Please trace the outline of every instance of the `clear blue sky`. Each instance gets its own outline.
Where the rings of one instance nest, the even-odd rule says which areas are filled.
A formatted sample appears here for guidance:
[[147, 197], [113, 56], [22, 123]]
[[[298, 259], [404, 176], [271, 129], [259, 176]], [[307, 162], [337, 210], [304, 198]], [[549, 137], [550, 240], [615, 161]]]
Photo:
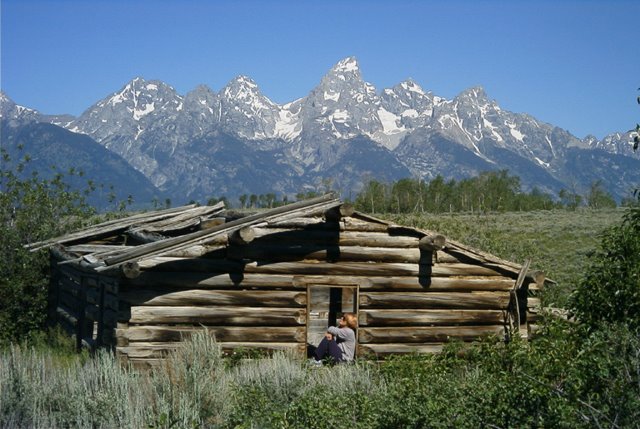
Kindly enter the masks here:
[[333, 64], [350, 55], [358, 58], [364, 78], [380, 91], [410, 77], [426, 89], [449, 99], [470, 86], [481, 85], [504, 109], [526, 113], [566, 129], [581, 138], [590, 133], [600, 138], [609, 133], [630, 130], [640, 119], [640, 108], [635, 101], [640, 85], [640, 0], [509, 1], [307, 0], [269, 1], [119, 0], [1, 0], [1, 89], [17, 103], [48, 113], [69, 113], [77, 115], [136, 76], [165, 81], [184, 94], [201, 83], [217, 91], [238, 74], [248, 75], [256, 81], [265, 95], [280, 104], [305, 96]]

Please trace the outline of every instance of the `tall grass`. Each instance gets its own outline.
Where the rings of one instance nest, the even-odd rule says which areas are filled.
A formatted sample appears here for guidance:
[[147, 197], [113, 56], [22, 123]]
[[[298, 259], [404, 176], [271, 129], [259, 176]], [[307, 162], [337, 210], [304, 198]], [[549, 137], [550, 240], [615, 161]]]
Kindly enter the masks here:
[[[628, 330], [613, 330], [591, 335], [585, 342], [579, 333], [542, 336], [532, 343], [517, 340], [509, 343], [488, 339], [471, 347], [447, 346], [442, 354], [431, 356], [404, 356], [382, 364], [367, 362], [318, 368], [284, 353], [258, 359], [233, 361], [223, 358], [214, 340], [205, 332], [194, 335], [162, 365], [149, 372], [139, 372], [122, 367], [111, 353], [102, 352], [85, 361], [59, 360], [55, 355], [14, 345], [0, 353], [0, 428], [54, 427], [93, 428], [333, 428], [462, 427], [590, 427], [614, 420], [620, 424], [606, 427], [632, 427], [640, 416], [640, 339]], [[564, 323], [553, 329], [572, 329], [571, 324]]]
[[134, 373], [126, 372], [107, 351], [98, 352], [93, 358], [85, 361], [79, 357], [75, 360], [61, 359], [54, 354], [31, 347], [12, 345], [2, 353], [0, 360], [0, 424], [4, 427], [28, 428], [35, 427], [110, 427], [137, 428], [146, 426], [145, 403], [148, 397], [148, 385], [137, 378]]
[[[74, 360], [62, 359], [54, 354], [31, 347], [11, 346], [0, 353], [0, 427], [20, 428], [43, 427], [116, 428], [273, 427], [278, 422], [296, 422], [294, 427], [309, 427], [316, 418], [322, 421], [321, 427], [333, 427], [346, 419], [358, 427], [375, 413], [370, 408], [371, 401], [361, 399], [380, 395], [384, 386], [367, 365], [357, 365], [315, 368], [295, 357], [279, 352], [268, 358], [233, 361], [223, 358], [220, 348], [206, 331], [193, 336], [161, 365], [146, 373], [123, 367], [110, 352], [102, 351], [86, 361], [79, 356]], [[343, 409], [339, 416], [328, 412], [335, 409]]]

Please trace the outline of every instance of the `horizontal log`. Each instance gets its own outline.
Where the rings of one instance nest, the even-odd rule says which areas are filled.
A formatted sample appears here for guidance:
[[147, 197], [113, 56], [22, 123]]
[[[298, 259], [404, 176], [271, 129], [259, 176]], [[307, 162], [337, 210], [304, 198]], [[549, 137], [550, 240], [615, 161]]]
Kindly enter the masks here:
[[307, 218], [299, 218], [273, 222], [268, 223], [269, 226], [281, 228], [294, 228], [315, 229], [348, 231], [371, 232], [386, 232], [388, 227], [384, 224], [369, 222], [351, 217], [342, 218], [339, 222], [327, 220], [317, 217], [309, 217]]
[[508, 291], [512, 289], [514, 284], [514, 280], [508, 277], [496, 276], [466, 277], [467, 276], [445, 277], [429, 277], [407, 276], [405, 277], [368, 277], [369, 281], [361, 284], [361, 289], [372, 290], [408, 291], [415, 290], [442, 291]]
[[441, 276], [499, 276], [500, 273], [490, 268], [479, 265], [467, 264], [444, 264], [428, 265], [404, 263], [379, 263], [355, 262], [338, 262], [334, 263], [309, 261], [295, 262], [276, 262], [272, 263], [252, 262], [244, 264], [240, 262], [223, 260], [171, 258], [163, 257], [153, 257], [140, 262], [141, 267], [147, 269], [155, 268], [165, 271], [234, 273], [297, 274], [320, 275], [349, 275], [372, 276], [416, 276], [420, 275]]
[[[237, 259], [243, 258], [257, 260], [285, 261], [306, 259], [324, 261], [356, 261], [365, 262], [369, 261], [384, 262], [402, 262], [417, 263], [421, 261], [421, 251], [416, 248], [388, 248], [353, 246], [329, 246], [285, 244], [255, 245], [228, 248], [228, 256]], [[431, 257], [422, 262], [431, 263]]]
[[294, 287], [294, 275], [285, 275], [241, 274], [218, 273], [220, 274], [203, 272], [197, 273], [191, 272], [161, 271], [143, 271], [140, 276], [135, 279], [131, 279], [123, 280], [123, 285], [137, 287], [142, 286], [188, 288], [228, 288], [249, 287]]
[[210, 290], [196, 289], [177, 291], [171, 291], [160, 289], [136, 289], [131, 288], [121, 294], [121, 299], [132, 305], [189, 306], [204, 305], [234, 305], [238, 306], [297, 307], [306, 306], [306, 293], [293, 291], [270, 291], [248, 290]]
[[74, 311], [62, 305], [58, 305], [56, 309], [56, 313], [58, 318], [62, 321], [69, 325], [73, 326], [74, 328], [77, 326], [78, 318]]
[[428, 326], [451, 325], [496, 325], [505, 323], [506, 312], [501, 310], [416, 310], [372, 310], [359, 310], [359, 326], [381, 327], [390, 326]]
[[340, 223], [342, 228], [346, 231], [351, 231], [386, 232], [388, 229], [388, 225], [379, 223], [371, 222], [365, 220], [357, 219], [353, 217], [347, 217], [342, 219]]
[[504, 325], [488, 325], [486, 326], [447, 326], [425, 327], [404, 327], [382, 328], [360, 328], [358, 331], [358, 341], [363, 344], [372, 343], [416, 343], [445, 342], [452, 338], [459, 339], [465, 341], [471, 341], [483, 337], [494, 335], [504, 336], [505, 330]]
[[306, 342], [305, 327], [239, 327], [211, 326], [203, 327], [157, 326], [130, 326], [129, 328], [116, 330], [116, 335], [132, 343], [137, 342], [171, 342], [180, 341], [196, 333], [205, 331], [211, 335], [219, 342]]
[[[171, 342], [166, 343], [160, 342], [152, 342], [148, 343], [133, 343], [136, 344], [122, 347], [116, 347], [117, 352], [129, 358], [164, 358], [171, 352], [183, 346], [180, 342], [175, 343]], [[239, 349], [252, 350], [274, 351], [278, 350], [290, 352], [301, 355], [306, 348], [306, 344], [296, 343], [283, 343], [269, 342], [263, 343], [241, 342], [221, 342], [219, 344], [223, 352], [231, 352]]]
[[526, 314], [527, 319], [527, 323], [536, 323], [540, 322], [543, 318], [541, 313], [537, 312], [527, 311]]
[[360, 308], [385, 308], [392, 309], [396, 308], [411, 309], [445, 308], [460, 309], [506, 309], [509, 303], [510, 296], [508, 291], [498, 292], [405, 292], [401, 293], [387, 292], [360, 292]]
[[357, 346], [357, 356], [369, 356], [386, 357], [395, 354], [418, 354], [437, 353], [441, 352], [443, 348], [443, 344], [437, 343], [433, 343], [431, 344], [361, 344]]
[[536, 312], [540, 312], [542, 309], [541, 299], [540, 298], [532, 297], [528, 297], [527, 300], [527, 308], [529, 311]]
[[261, 243], [278, 243], [307, 244], [314, 243], [317, 245], [323, 245], [330, 244], [344, 246], [382, 247], [397, 248], [418, 248], [418, 238], [406, 236], [391, 236], [385, 232], [372, 232], [340, 231], [339, 234], [335, 231], [311, 230], [276, 228], [262, 228], [254, 228], [256, 235], [256, 240]]
[[306, 309], [251, 307], [217, 307], [213, 306], [207, 307], [179, 306], [135, 306], [130, 309], [129, 324], [154, 324], [183, 323], [227, 326], [231, 325], [250, 326], [297, 326], [306, 324]]
[[122, 286], [135, 287], [150, 287], [157, 288], [168, 287], [189, 289], [194, 288], [204, 289], [209, 288], [233, 288], [244, 287], [267, 288], [271, 287], [284, 288], [304, 288], [308, 285], [320, 284], [327, 285], [359, 285], [361, 289], [376, 290], [412, 290], [451, 291], [482, 290], [487, 291], [512, 289], [515, 280], [500, 276], [462, 277], [434, 277], [400, 276], [393, 277], [379, 276], [290, 275], [278, 274], [251, 274], [247, 273], [239, 275], [179, 272], [165, 272], [145, 271], [138, 278], [125, 281]]

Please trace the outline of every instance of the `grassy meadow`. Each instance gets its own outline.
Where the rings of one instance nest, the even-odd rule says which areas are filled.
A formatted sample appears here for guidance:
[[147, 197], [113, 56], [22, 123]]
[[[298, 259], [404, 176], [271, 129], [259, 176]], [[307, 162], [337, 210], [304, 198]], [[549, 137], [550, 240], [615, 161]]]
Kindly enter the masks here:
[[545, 272], [546, 276], [558, 283], [544, 293], [545, 304], [558, 307], [564, 307], [568, 294], [579, 279], [587, 263], [587, 256], [597, 249], [603, 230], [621, 221], [624, 213], [624, 208], [594, 210], [585, 208], [573, 211], [561, 210], [475, 214], [456, 213], [432, 215], [428, 214], [384, 214], [376, 216], [404, 225], [436, 231], [452, 239], [510, 261], [520, 263], [529, 257], [532, 262], [531, 268]]
[[[563, 320], [552, 320], [547, 323], [537, 339], [527, 342], [516, 339], [508, 343], [492, 337], [466, 348], [454, 342], [438, 355], [397, 357], [383, 363], [361, 360], [352, 365], [319, 368], [284, 353], [256, 359], [244, 359], [242, 354], [224, 358], [214, 339], [205, 332], [192, 337], [160, 367], [148, 373], [122, 367], [110, 352], [101, 351], [93, 355], [73, 353], [71, 342], [58, 333], [0, 350], [0, 427], [161, 428], [387, 428], [628, 427], [638, 427], [640, 411], [640, 339], [627, 329], [603, 330], [588, 334]], [[546, 302], [561, 307], [588, 262], [586, 256], [597, 248], [602, 230], [620, 221], [623, 210], [611, 210], [545, 211], [491, 214], [403, 215], [375, 215], [403, 224], [437, 231], [450, 238], [518, 263], [530, 257], [534, 268], [542, 270], [558, 284], [547, 292]]]

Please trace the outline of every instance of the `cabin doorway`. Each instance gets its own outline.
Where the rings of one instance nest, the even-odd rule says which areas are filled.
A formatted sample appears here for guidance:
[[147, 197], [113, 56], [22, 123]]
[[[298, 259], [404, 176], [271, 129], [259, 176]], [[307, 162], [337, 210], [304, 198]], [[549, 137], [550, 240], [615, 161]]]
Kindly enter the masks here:
[[[358, 300], [359, 290], [358, 286], [313, 285], [309, 285], [307, 289], [307, 319], [306, 334], [307, 344], [313, 346], [317, 346], [324, 336], [329, 326], [338, 326], [338, 321], [344, 312], [352, 312], [358, 315]], [[357, 331], [356, 333], [356, 343], [357, 341]]]

